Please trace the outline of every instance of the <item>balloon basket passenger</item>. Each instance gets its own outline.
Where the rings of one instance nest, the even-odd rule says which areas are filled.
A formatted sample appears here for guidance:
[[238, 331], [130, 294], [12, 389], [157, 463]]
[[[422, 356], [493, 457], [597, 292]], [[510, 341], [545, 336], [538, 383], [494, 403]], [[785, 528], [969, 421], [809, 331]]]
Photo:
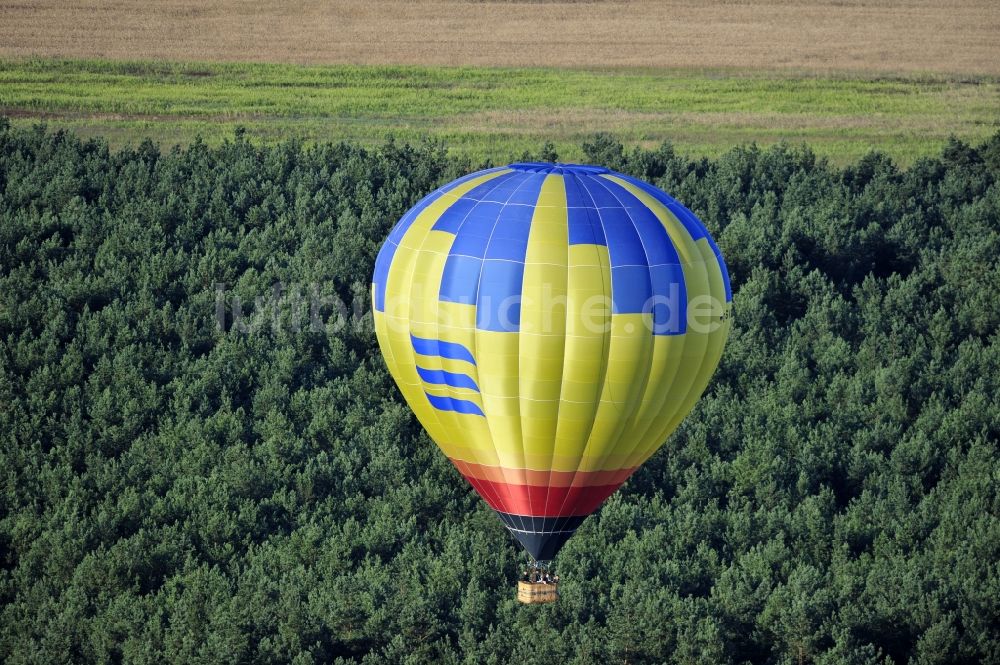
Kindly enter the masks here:
[[558, 587], [559, 583], [559, 576], [551, 573], [549, 569], [550, 562], [534, 562], [531, 566], [523, 572], [518, 582], [517, 595], [518, 601], [525, 604], [538, 604], [555, 602], [559, 597]]

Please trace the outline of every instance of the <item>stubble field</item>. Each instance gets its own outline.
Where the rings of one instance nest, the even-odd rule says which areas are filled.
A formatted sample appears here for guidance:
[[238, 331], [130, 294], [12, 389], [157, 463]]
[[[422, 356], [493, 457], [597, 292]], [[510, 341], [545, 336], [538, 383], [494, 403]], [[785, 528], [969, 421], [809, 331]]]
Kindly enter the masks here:
[[91, 58], [277, 62], [308, 64], [405, 64], [454, 66], [715, 68], [722, 67], [903, 73], [1000, 74], [1000, 9], [994, 0], [711, 0], [553, 1], [397, 0], [159, 0], [155, 2], [83, 0], [70, 4], [57, 0], [21, 0], [0, 3], [0, 54]]

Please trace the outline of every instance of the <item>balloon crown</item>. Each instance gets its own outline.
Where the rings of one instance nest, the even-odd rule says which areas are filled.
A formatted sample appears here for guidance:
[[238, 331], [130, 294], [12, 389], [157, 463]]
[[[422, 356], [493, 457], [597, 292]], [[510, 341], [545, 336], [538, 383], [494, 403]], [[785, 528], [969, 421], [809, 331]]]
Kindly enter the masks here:
[[517, 162], [509, 164], [509, 168], [514, 170], [535, 173], [553, 173], [568, 174], [591, 175], [610, 173], [611, 171], [603, 167], [590, 165], [567, 163], [535, 162]]

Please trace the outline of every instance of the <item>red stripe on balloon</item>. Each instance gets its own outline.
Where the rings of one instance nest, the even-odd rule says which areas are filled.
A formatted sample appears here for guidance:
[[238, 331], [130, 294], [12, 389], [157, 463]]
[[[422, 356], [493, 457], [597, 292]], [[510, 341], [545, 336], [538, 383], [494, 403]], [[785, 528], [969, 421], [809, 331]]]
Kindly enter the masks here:
[[547, 487], [560, 487], [577, 486], [582, 487], [606, 485], [620, 485], [635, 471], [636, 467], [632, 467], [614, 470], [588, 471], [555, 471], [523, 469], [514, 469], [477, 464], [457, 459], [450, 459], [456, 467], [466, 478], [474, 478], [499, 483], [507, 483], [511, 477], [525, 480], [523, 484]]
[[586, 487], [577, 486], [563, 487], [550, 487], [504, 483], [469, 477], [465, 477], [473, 487], [493, 509], [501, 512], [526, 516], [545, 517], [586, 516], [593, 512], [608, 497], [620, 487], [621, 483]]

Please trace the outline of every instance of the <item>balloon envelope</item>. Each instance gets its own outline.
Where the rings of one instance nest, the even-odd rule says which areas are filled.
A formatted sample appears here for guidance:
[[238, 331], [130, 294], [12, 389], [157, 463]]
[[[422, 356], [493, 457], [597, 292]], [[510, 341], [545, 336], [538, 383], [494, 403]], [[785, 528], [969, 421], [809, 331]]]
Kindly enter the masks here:
[[535, 560], [550, 560], [584, 520], [662, 444], [700, 397], [719, 361], [730, 323], [731, 294], [727, 270], [718, 248], [698, 218], [668, 195], [645, 182], [598, 167], [564, 164], [520, 163], [473, 173], [440, 188], [423, 199], [398, 222], [378, 254], [372, 286], [377, 337], [390, 372], [413, 411], [433, 439]]

